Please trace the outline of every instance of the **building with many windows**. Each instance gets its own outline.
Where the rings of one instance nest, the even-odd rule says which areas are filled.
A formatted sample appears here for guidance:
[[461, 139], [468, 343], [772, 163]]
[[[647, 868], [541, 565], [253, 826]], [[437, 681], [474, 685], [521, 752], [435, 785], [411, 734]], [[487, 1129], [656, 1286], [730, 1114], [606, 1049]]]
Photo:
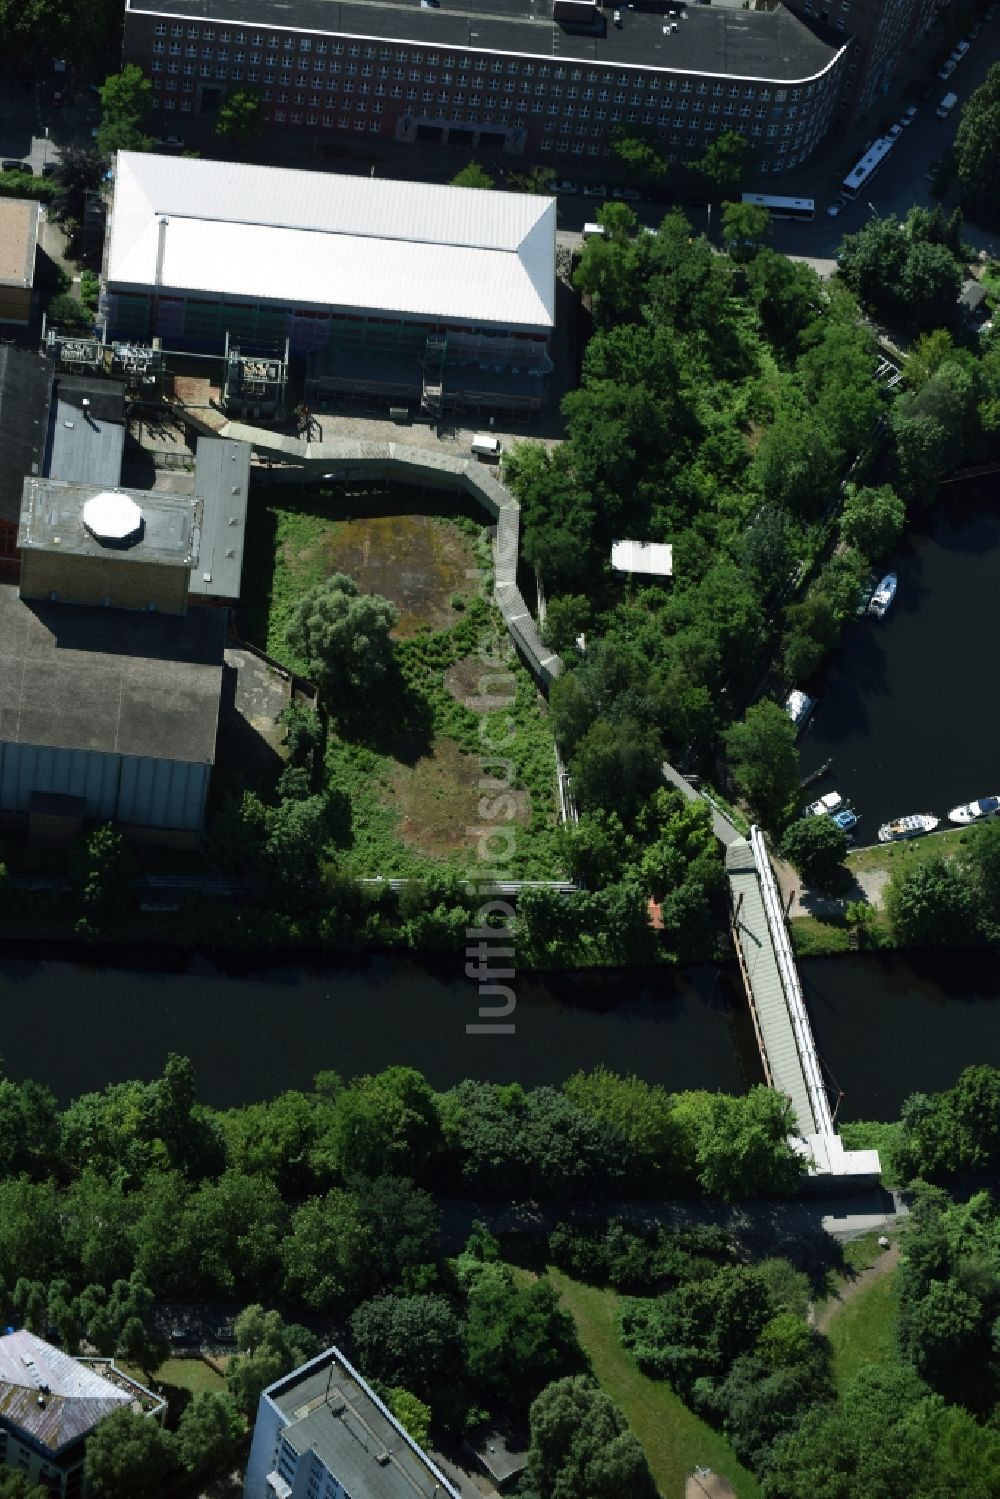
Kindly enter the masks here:
[[281, 348], [308, 359], [308, 397], [314, 408], [338, 393], [365, 394], [420, 407], [433, 417], [450, 409], [529, 412], [541, 408], [550, 371], [549, 342], [555, 319], [555, 200], [548, 197], [320, 173], [139, 153], [121, 153], [117, 159], [101, 307], [110, 338], [161, 339], [164, 348], [222, 351], [228, 338], [247, 351]]
[[434, 0], [292, 0], [201, 0], [126, 0], [123, 60], [140, 65], [153, 82], [155, 104], [169, 116], [212, 114], [230, 88], [259, 88], [269, 126], [408, 143], [439, 142], [477, 150], [485, 146], [552, 160], [558, 155], [596, 160], [608, 155], [615, 132], [653, 133], [672, 158], [697, 153], [722, 131], [737, 130], [752, 140], [764, 172], [780, 172], [805, 159], [827, 132], [842, 85], [848, 36], [806, 24], [782, 5], [768, 11], [671, 2], [607, 9], [588, 0], [465, 0], [459, 9]]
[[244, 1499], [460, 1499], [456, 1489], [415, 1442], [335, 1346], [273, 1383], [260, 1396], [244, 1487]]
[[950, 0], [932, 0], [787, 0], [790, 8], [807, 20], [828, 26], [849, 36], [849, 45], [838, 113], [846, 120], [865, 113], [889, 92], [898, 74], [904, 54], [926, 34], [939, 12]]

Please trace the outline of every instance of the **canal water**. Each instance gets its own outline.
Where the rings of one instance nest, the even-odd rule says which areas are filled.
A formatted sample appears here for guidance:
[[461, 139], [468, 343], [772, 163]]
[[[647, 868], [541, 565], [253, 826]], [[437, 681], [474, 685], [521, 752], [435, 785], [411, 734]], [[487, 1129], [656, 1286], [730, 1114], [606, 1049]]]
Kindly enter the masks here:
[[816, 784], [815, 794], [836, 788], [863, 818], [856, 834], [858, 844], [874, 842], [880, 823], [909, 813], [930, 813], [944, 820], [949, 809], [958, 803], [1000, 792], [1000, 700], [994, 692], [990, 670], [993, 649], [1000, 638], [1000, 515], [983, 508], [989, 497], [982, 488], [959, 495], [959, 485], [943, 487], [933, 530], [916, 536], [890, 563], [900, 579], [895, 603], [882, 621], [866, 618], [848, 626], [842, 645], [817, 691], [818, 706], [800, 747], [803, 775], [832, 758], [832, 771]]
[[[307, 1086], [317, 1070], [333, 1068], [347, 1077], [401, 1063], [419, 1068], [438, 1089], [467, 1077], [525, 1084], [560, 1083], [576, 1069], [603, 1065], [678, 1089], [701, 1087], [739, 1092], [762, 1077], [739, 980], [729, 968], [519, 978], [514, 1036], [467, 1035], [465, 1027], [476, 1018], [477, 992], [455, 963], [427, 963], [412, 958], [375, 956], [320, 965], [242, 963], [226, 968], [195, 957], [167, 969], [21, 960], [0, 962], [0, 1052], [9, 1077], [43, 1080], [64, 1100], [110, 1081], [156, 1076], [171, 1049], [192, 1056], [203, 1100], [221, 1107], [270, 1096], [285, 1088]], [[893, 1118], [909, 1092], [949, 1087], [962, 1067], [984, 1060], [1000, 1065], [1000, 953], [962, 952], [904, 955], [861, 954], [803, 961], [801, 971], [823, 1065], [844, 1093], [841, 1118]]]

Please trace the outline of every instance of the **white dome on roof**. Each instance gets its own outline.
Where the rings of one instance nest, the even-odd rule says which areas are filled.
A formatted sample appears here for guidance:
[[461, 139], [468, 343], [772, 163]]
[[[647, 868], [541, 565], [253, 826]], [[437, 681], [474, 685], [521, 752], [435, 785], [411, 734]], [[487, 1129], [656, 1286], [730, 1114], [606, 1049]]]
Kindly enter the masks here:
[[142, 526], [142, 513], [140, 508], [128, 494], [112, 491], [103, 491], [86, 502], [83, 508], [83, 521], [88, 530], [100, 541], [121, 542], [136, 534]]

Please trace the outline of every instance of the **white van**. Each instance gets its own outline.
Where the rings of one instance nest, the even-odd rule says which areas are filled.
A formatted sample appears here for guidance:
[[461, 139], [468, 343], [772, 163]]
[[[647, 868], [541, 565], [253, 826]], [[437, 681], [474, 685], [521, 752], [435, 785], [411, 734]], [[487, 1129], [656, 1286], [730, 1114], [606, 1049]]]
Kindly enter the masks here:
[[946, 118], [954, 109], [958, 101], [957, 94], [950, 92], [944, 96], [935, 112], [938, 118]]
[[585, 241], [591, 238], [598, 237], [604, 238], [607, 237], [607, 231], [603, 226], [595, 222], [585, 222], [582, 231], [582, 236]]
[[474, 435], [471, 444], [471, 450], [478, 458], [497, 458], [503, 453], [501, 440], [488, 433], [479, 433]]

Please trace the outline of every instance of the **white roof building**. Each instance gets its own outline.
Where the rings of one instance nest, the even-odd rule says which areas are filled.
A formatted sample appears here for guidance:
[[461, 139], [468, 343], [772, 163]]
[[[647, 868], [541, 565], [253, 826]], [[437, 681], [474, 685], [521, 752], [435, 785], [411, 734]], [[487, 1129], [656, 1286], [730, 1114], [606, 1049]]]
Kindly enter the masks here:
[[162, 289], [163, 294], [216, 294], [233, 300], [286, 302], [350, 313], [363, 312], [535, 332], [552, 330], [555, 313], [555, 200], [547, 197], [124, 151], [117, 156], [107, 271], [108, 287], [124, 290]]

